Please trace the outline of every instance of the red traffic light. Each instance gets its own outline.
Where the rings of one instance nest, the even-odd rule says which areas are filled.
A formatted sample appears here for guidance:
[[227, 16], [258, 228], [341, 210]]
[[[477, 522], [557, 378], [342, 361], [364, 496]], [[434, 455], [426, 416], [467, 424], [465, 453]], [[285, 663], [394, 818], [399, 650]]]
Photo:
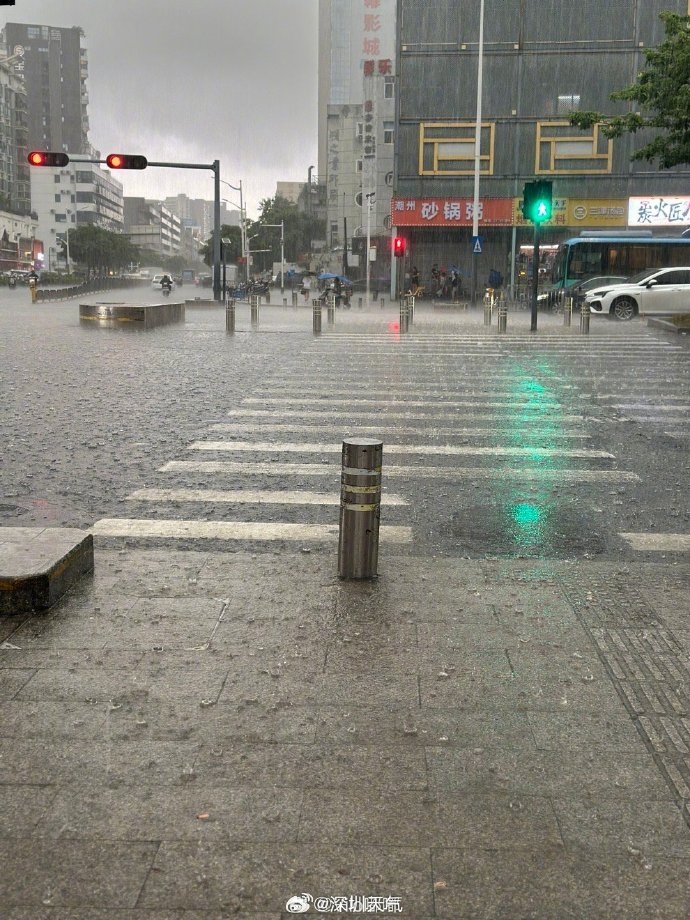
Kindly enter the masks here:
[[115, 153], [111, 153], [106, 158], [107, 165], [112, 169], [134, 169], [141, 170], [147, 168], [147, 158], [142, 155], [132, 155]]
[[41, 167], [63, 167], [69, 164], [69, 158], [67, 154], [61, 152], [39, 151], [31, 151], [27, 158], [30, 165]]
[[405, 254], [406, 242], [404, 238], [399, 237], [395, 237], [393, 241], [393, 252], [395, 257], [403, 257]]

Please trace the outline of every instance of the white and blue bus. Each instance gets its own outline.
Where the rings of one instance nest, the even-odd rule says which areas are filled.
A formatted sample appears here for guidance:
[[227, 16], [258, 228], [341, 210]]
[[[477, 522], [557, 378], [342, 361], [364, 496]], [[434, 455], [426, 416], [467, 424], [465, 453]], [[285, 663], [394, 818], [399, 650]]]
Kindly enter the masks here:
[[690, 266], [690, 236], [665, 237], [655, 236], [649, 231], [583, 231], [580, 236], [566, 240], [559, 245], [553, 264], [552, 281], [555, 289], [566, 289], [598, 276], [614, 276], [629, 277], [643, 270], [679, 266]]

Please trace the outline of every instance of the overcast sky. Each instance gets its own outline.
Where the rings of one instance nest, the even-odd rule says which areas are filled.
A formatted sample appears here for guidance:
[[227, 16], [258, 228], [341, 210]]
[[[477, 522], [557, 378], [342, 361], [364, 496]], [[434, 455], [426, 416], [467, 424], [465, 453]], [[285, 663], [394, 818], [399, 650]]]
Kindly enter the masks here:
[[[306, 181], [309, 165], [317, 166], [317, 44], [318, 0], [16, 0], [15, 7], [0, 6], [0, 25], [10, 22], [84, 28], [89, 65], [90, 142], [105, 155], [110, 152], [140, 153], [154, 161], [210, 164], [219, 159], [221, 178], [236, 186], [241, 178], [250, 217], [257, 217], [259, 200], [275, 195], [277, 181]], [[141, 173], [119, 173], [126, 194], [158, 199], [179, 193], [213, 199], [213, 172], [150, 167]], [[221, 197], [239, 196], [221, 185]]]

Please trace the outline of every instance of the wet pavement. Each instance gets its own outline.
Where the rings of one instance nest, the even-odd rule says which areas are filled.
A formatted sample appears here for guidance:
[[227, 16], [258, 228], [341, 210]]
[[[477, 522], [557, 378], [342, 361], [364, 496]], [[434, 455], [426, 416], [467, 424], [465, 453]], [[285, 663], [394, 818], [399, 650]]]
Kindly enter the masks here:
[[[310, 311], [262, 311], [263, 336], [248, 327], [225, 336], [222, 311], [188, 311], [185, 326], [136, 335], [79, 328], [74, 304], [20, 318], [3, 313], [6, 455], [2, 525], [84, 526], [95, 531], [95, 569], [47, 613], [0, 618], [0, 898], [3, 920], [206, 920], [292, 917], [298, 897], [309, 915], [395, 913], [418, 920], [472, 918], [684, 918], [690, 896], [690, 646], [686, 617], [690, 570], [686, 492], [688, 355], [685, 338], [634, 325], [594, 324], [586, 342], [559, 317], [541, 317], [538, 336], [528, 336], [529, 315], [516, 314], [500, 341], [478, 311], [459, 315], [421, 309], [413, 333], [401, 338], [392, 312], [338, 314], [334, 328], [312, 338]], [[409, 541], [381, 540], [377, 581], [344, 583], [337, 578], [337, 541], [306, 529], [294, 540], [278, 536], [278, 525], [333, 526], [338, 507], [317, 497], [338, 493], [341, 436], [375, 429], [384, 441], [384, 526], [409, 528]], [[213, 538], [188, 536], [200, 524], [224, 525]], [[263, 527], [249, 542], [233, 524]]]

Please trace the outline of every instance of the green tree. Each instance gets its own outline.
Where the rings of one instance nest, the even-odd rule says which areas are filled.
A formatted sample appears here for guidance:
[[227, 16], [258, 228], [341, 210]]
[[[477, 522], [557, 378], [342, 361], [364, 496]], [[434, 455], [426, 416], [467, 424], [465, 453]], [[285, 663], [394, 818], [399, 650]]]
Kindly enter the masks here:
[[[221, 238], [229, 241], [226, 246], [225, 255], [225, 259], [226, 263], [236, 263], [242, 253], [241, 238], [241, 231], [239, 227], [227, 225], [221, 225]], [[213, 240], [211, 236], [200, 248], [199, 254], [205, 264], [211, 266], [213, 262]]]
[[658, 160], [660, 167], [666, 169], [679, 165], [690, 163], [690, 17], [664, 12], [659, 15], [666, 28], [666, 40], [655, 48], [645, 49], [646, 67], [639, 75], [636, 83], [610, 95], [610, 100], [636, 103], [641, 110], [617, 116], [607, 116], [597, 112], [574, 112], [569, 115], [571, 124], [587, 129], [598, 123], [606, 137], [615, 138], [647, 129], [655, 130], [656, 136], [632, 153], [632, 160]]
[[[125, 269], [132, 262], [138, 262], [139, 250], [124, 234], [112, 232], [93, 225], [86, 225], [69, 230], [69, 241], [70, 259], [89, 270], [89, 274], [98, 274]], [[59, 243], [65, 256], [67, 247], [66, 240], [60, 240]]]

